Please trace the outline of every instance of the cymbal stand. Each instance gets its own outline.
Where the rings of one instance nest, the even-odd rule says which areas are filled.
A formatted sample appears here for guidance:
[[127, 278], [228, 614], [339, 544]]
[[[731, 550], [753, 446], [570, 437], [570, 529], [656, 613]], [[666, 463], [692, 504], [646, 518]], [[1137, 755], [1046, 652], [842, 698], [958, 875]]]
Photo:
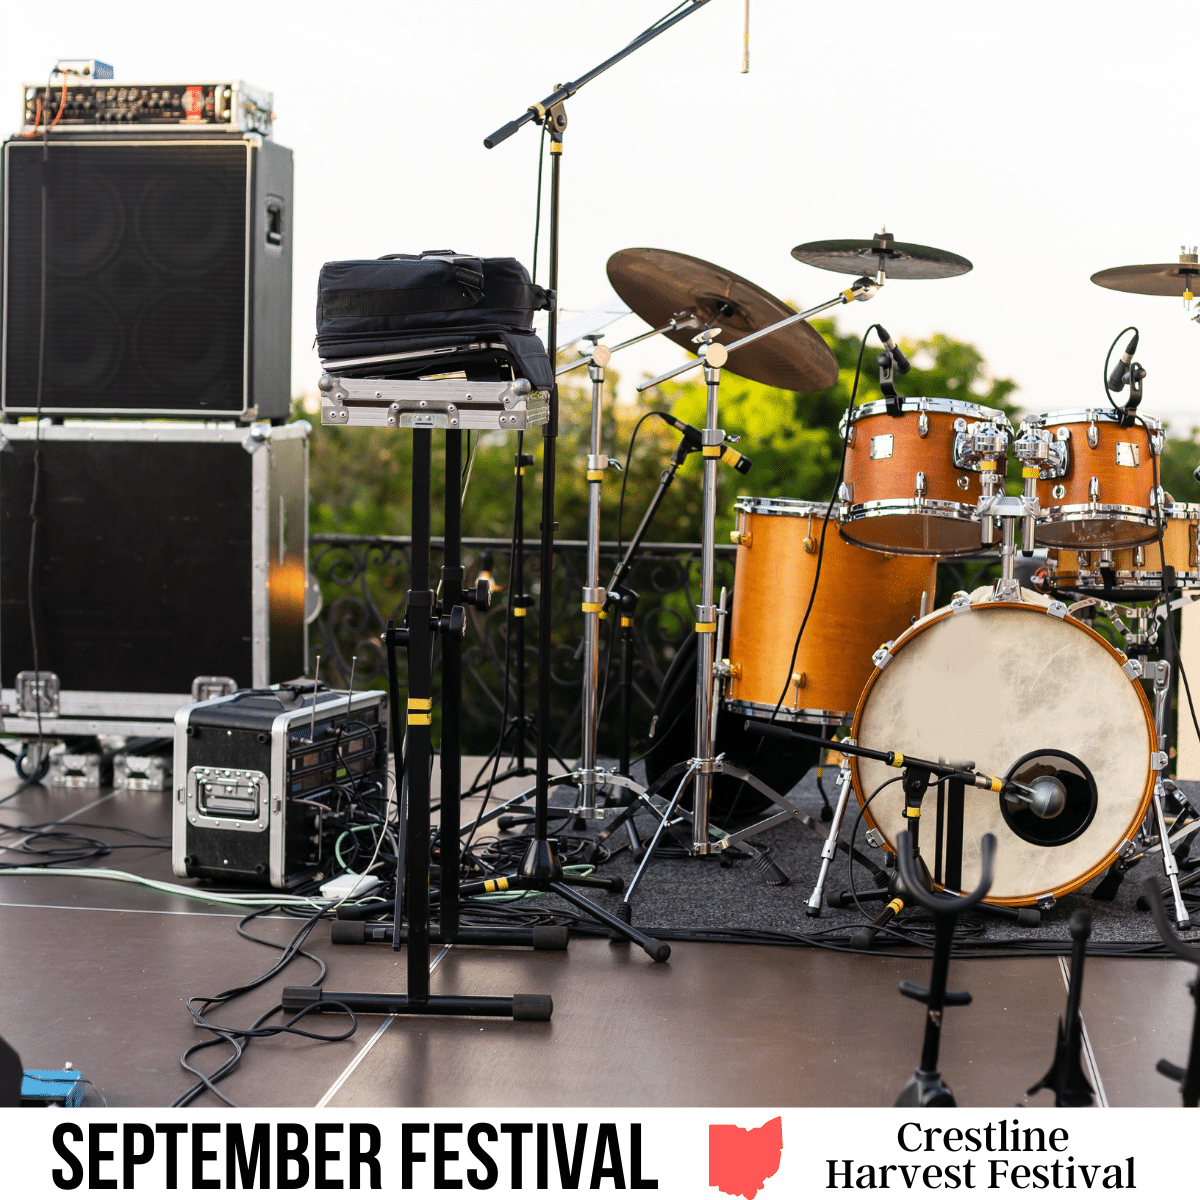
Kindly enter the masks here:
[[958, 915], [975, 906], [991, 886], [996, 841], [993, 834], [985, 834], [981, 843], [981, 873], [979, 885], [968, 895], [950, 898], [944, 893], [936, 895], [926, 888], [917, 868], [917, 861], [908, 831], [903, 831], [898, 835], [897, 866], [905, 887], [917, 902], [934, 914], [935, 940], [929, 987], [924, 987], [904, 979], [898, 987], [902, 995], [925, 1003], [927, 1008], [920, 1064], [896, 1100], [894, 1107], [957, 1107], [953, 1094], [941, 1076], [938, 1063], [944, 1011], [945, 1007], [969, 1005], [972, 999], [970, 992], [947, 990], [952, 941]]
[[[714, 754], [716, 704], [713, 699], [719, 685], [715, 649], [718, 609], [714, 604], [716, 503], [717, 495], [716, 469], [726, 434], [718, 425], [720, 372], [732, 351], [797, 322], [851, 301], [871, 299], [882, 284], [863, 276], [831, 300], [753, 332], [727, 346], [714, 340], [720, 328], [706, 328], [696, 337], [698, 357], [638, 386], [639, 393], [698, 366], [703, 368], [706, 391], [706, 420], [702, 435], [703, 472], [701, 582], [695, 620], [697, 646], [696, 710], [694, 756], [684, 764], [678, 764], [664, 779], [682, 770], [683, 777], [651, 840], [624, 898], [629, 905], [635, 890], [689, 783], [692, 787], [691, 844], [684, 847], [690, 855], [701, 857], [714, 855], [788, 819], [796, 818], [813, 829], [814, 823], [806, 813], [751, 774], [733, 766]], [[769, 797], [782, 811], [735, 833], [726, 834], [710, 825], [709, 817], [713, 774], [730, 774]]]
[[[1180, 1082], [1183, 1107], [1197, 1107], [1200, 1103], [1200, 969], [1196, 979], [1189, 984], [1195, 1007], [1187, 1068], [1181, 1068], [1164, 1059], [1156, 1064], [1157, 1072]], [[1200, 967], [1200, 948], [1196, 944], [1182, 941], [1172, 930], [1161, 896], [1151, 880], [1144, 883], [1144, 895], [1154, 919], [1162, 943], [1178, 957]]]

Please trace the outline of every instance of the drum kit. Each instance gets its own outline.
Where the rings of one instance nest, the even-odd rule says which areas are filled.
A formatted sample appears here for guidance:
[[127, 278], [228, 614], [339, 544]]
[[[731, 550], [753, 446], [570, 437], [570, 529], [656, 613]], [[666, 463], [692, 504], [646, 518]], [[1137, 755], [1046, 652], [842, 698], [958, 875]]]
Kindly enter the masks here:
[[[880, 400], [850, 406], [842, 424], [845, 458], [830, 501], [741, 496], [736, 503], [734, 588], [714, 603], [716, 472], [728, 439], [717, 418], [722, 367], [766, 385], [801, 392], [827, 390], [837, 379], [837, 363], [808, 318], [841, 304], [871, 299], [888, 280], [946, 279], [973, 269], [967, 258], [881, 233], [869, 239], [812, 242], [791, 251], [798, 261], [855, 278], [832, 299], [800, 314], [734, 273], [691, 256], [650, 248], [623, 249], [609, 259], [608, 275], [619, 298], [652, 329], [622, 346], [661, 333], [697, 357], [639, 386], [641, 392], [690, 369], [703, 368], [706, 387], [701, 574], [694, 638], [694, 726], [686, 759], [678, 736], [651, 746], [646, 789], [596, 766], [599, 621], [624, 584], [599, 585], [599, 512], [606, 459], [599, 449], [600, 382], [611, 352], [593, 332], [590, 351], [560, 372], [587, 364], [593, 383], [588, 570], [584, 598], [584, 732], [577, 815], [623, 818], [641, 859], [623, 901], [627, 908], [662, 836], [668, 832], [692, 856], [718, 855], [791, 818], [826, 836], [820, 871], [806, 911], [818, 915], [852, 792], [873, 845], [894, 855], [901, 831], [918, 837], [909, 786], [901, 803], [872, 802], [913, 757], [958, 768], [959, 781], [940, 776], [920, 847], [929, 880], [942, 891], [964, 895], [979, 885], [983, 836], [997, 840], [988, 901], [992, 911], [1042, 909], [1101, 876], [1111, 895], [1128, 865], [1150, 852], [1160, 852], [1179, 928], [1190, 927], [1172, 847], [1198, 815], [1167, 776], [1170, 614], [1188, 588], [1200, 588], [1200, 506], [1174, 503], [1160, 485], [1163, 426], [1138, 411], [1145, 371], [1132, 359], [1137, 337], [1108, 378], [1105, 403], [1030, 416], [1015, 429], [1004, 411], [960, 400], [899, 395], [894, 382], [910, 368], [903, 353], [880, 327]], [[820, 742], [847, 728], [837, 804], [827, 827], [785, 797], [790, 783], [756, 777], [764, 735], [778, 733]], [[1189, 294], [1200, 264], [1186, 253], [1178, 264], [1119, 268], [1092, 277], [1103, 286], [1148, 294]], [[1002, 574], [993, 584], [934, 608], [936, 562], [998, 549]], [[714, 795], [726, 798], [719, 813], [775, 810], [732, 834], [713, 823]], [[641, 848], [629, 819], [640, 806], [658, 820], [650, 845]], [[1037, 552], [1034, 588], [1020, 586], [1016, 564]], [[964, 783], [978, 765], [988, 797], [966, 799]], [[1007, 495], [1008, 459], [1020, 461], [1021, 493]], [[669, 707], [679, 708], [682, 678], [668, 678]], [[1112, 641], [1093, 628], [1098, 612], [1108, 619]], [[1129, 386], [1129, 399], [1119, 408], [1110, 393]], [[622, 807], [603, 807], [602, 792], [619, 797]], [[903, 749], [868, 758], [866, 747]], [[798, 776], [818, 756], [799, 757]], [[1153, 709], [1141, 681], [1152, 684]]]

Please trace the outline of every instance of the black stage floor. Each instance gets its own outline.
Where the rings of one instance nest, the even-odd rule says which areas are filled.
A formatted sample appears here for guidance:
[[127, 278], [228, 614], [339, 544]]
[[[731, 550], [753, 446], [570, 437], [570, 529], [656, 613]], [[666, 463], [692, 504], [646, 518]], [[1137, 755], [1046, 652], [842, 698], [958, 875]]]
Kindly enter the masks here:
[[[895, 991], [900, 978], [926, 979], [927, 963], [801, 947], [678, 942], [668, 964], [655, 964], [633, 946], [576, 936], [565, 953], [451, 947], [435, 962], [434, 991], [487, 994], [549, 992], [556, 1008], [548, 1025], [489, 1019], [363, 1017], [353, 1037], [330, 1045], [281, 1036], [251, 1046], [226, 1091], [242, 1105], [587, 1105], [833, 1106], [890, 1104], [917, 1062], [923, 1013]], [[76, 878], [0, 876], [0, 949], [6, 969], [0, 996], [0, 1030], [31, 1068], [58, 1068], [69, 1059], [113, 1106], [165, 1105], [191, 1085], [177, 1058], [197, 1037], [183, 1000], [248, 980], [272, 964], [274, 952], [236, 936], [238, 915], [205, 898], [177, 898], [136, 884]], [[1052, 956], [955, 960], [950, 986], [973, 990], [976, 1003], [947, 1015], [942, 1068], [962, 1105], [1012, 1105], [1050, 1064], [1055, 1024], [1065, 1002], [1065, 962]], [[1108, 1105], [1177, 1105], [1178, 1087], [1153, 1070], [1159, 1057], [1184, 1058], [1193, 1005], [1185, 987], [1194, 972], [1175, 960], [1095, 958], [1086, 967], [1083, 1008], [1099, 1091]], [[793, 823], [771, 833], [780, 863], [795, 877], [789, 888], [769, 888], [748, 863], [724, 870], [712, 863], [655, 861], [635, 912], [647, 924], [801, 930], [813, 837]], [[27, 825], [77, 819], [162, 834], [169, 830], [168, 795], [36, 788], [0, 804], [0, 822]], [[327, 988], [403, 991], [405, 955], [374, 947], [332, 946], [322, 925], [308, 943], [329, 965]], [[270, 984], [222, 1010], [229, 1023], [249, 1022], [277, 1001], [281, 983], [309, 983], [316, 967], [301, 961]], [[98, 863], [173, 883], [167, 852], [126, 849]], [[255, 923], [261, 935], [285, 941], [300, 922], [271, 917]], [[345, 1027], [345, 1017], [321, 1016], [308, 1026], [332, 1033]], [[628, 856], [620, 855], [603, 870], [629, 875]], [[1052, 934], [1061, 937], [1069, 899]], [[214, 1067], [221, 1051], [198, 1060]], [[0, 864], [20, 860], [4, 850]]]

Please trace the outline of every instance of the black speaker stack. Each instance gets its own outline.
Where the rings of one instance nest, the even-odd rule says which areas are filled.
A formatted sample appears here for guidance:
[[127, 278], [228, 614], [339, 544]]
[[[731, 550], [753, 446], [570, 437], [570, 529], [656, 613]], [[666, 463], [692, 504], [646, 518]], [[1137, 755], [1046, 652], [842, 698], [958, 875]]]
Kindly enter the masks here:
[[0, 406], [5, 416], [184, 417], [246, 421], [287, 418], [290, 406], [292, 154], [270, 138], [271, 96], [244, 84], [123, 85], [99, 81], [24, 89], [24, 127], [3, 145], [3, 319]]
[[0, 250], [0, 734], [48, 747], [54, 738], [171, 735], [179, 706], [208, 695], [297, 678], [306, 668], [307, 422], [283, 428], [290, 411], [293, 154], [272, 139], [273, 96], [242, 82], [117, 84], [104, 64], [83, 63], [45, 84], [23, 88], [20, 129], [0, 149], [3, 224]]

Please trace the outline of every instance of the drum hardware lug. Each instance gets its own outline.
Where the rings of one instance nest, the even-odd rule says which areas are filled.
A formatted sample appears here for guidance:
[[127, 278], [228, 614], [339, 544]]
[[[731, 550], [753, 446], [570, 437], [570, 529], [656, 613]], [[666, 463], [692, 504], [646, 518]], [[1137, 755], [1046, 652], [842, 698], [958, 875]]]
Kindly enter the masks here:
[[880, 832], [873, 828], [869, 828], [865, 836], [865, 841], [874, 849], [882, 849], [884, 844], [882, 836]]
[[1127, 658], [1122, 665], [1125, 673], [1131, 681], [1139, 679], [1142, 673], [1140, 664], [1137, 659]]
[[845, 444], [849, 447], [854, 447], [856, 443], [856, 426], [851, 424], [846, 431], [844, 438]]
[[1047, 608], [1047, 614], [1060, 620], [1066, 617], [1067, 611], [1067, 607], [1065, 603], [1059, 600], [1051, 600]]
[[1098, 444], [1098, 431], [1094, 421], [1089, 424], [1087, 432], [1087, 440], [1090, 448], [1095, 449]]
[[963, 490], [969, 490], [970, 486], [970, 480], [968, 476], [962, 475], [956, 481], [959, 488]]
[[927, 491], [927, 480], [924, 471], [918, 471], [916, 475], [914, 486], [914, 493], [917, 498], [921, 498], [925, 496]]
[[875, 667], [881, 671], [894, 659], [889, 650], [891, 643], [886, 643], [872, 654], [872, 661]]
[[971, 602], [969, 594], [964, 592], [957, 592], [953, 597], [951, 603], [952, 615], [961, 615], [970, 611], [971, 607]]
[[1035, 898], [1035, 903], [1037, 908], [1043, 911], [1047, 911], [1056, 907], [1056, 899], [1052, 893], [1046, 893]]
[[1100, 569], [1114, 569], [1115, 563], [1111, 549], [1105, 548], [1099, 552], [1099, 558], [1098, 565]]
[[1165, 436], [1163, 432], [1159, 431], [1151, 436], [1150, 443], [1154, 453], [1157, 456], [1161, 456], [1165, 443]]
[[1100, 487], [1098, 477], [1094, 477], [1089, 478], [1088, 491], [1089, 502], [1093, 503], [1098, 502], [1100, 493]]
[[954, 420], [953, 427], [956, 433], [964, 433], [967, 428], [967, 424], [966, 419], [960, 416]]
[[1154, 771], [1161, 771], [1167, 769], [1169, 760], [1166, 752], [1160, 750], [1151, 754], [1151, 766]]
[[1116, 852], [1118, 859], [1123, 861], [1133, 856], [1136, 850], [1136, 845], [1131, 839], [1126, 839], [1117, 847]]
[[803, 672], [793, 673], [790, 680], [790, 684], [798, 690], [807, 686], [807, 675]]
[[810, 534], [803, 539], [802, 546], [806, 553], [813, 554], [817, 552], [818, 546], [817, 539]]
[[752, 533], [748, 530], [744, 531], [734, 530], [730, 532], [730, 541], [735, 545], [739, 545], [749, 549], [752, 544]]
[[927, 412], [922, 411], [918, 418], [918, 435], [922, 438], [927, 438], [929, 431], [929, 420]]
[[1054, 499], [1059, 500], [1064, 499], [1066, 492], [1065, 486], [1061, 483], [1053, 486], [1051, 490], [1051, 494]]
[[838, 499], [844, 504], [853, 504], [853, 484], [849, 482], [843, 482], [839, 485], [838, 492]]
[[1161, 508], [1166, 502], [1164, 489], [1160, 486], [1156, 488], [1152, 487], [1150, 491], [1149, 501], [1151, 508]]

